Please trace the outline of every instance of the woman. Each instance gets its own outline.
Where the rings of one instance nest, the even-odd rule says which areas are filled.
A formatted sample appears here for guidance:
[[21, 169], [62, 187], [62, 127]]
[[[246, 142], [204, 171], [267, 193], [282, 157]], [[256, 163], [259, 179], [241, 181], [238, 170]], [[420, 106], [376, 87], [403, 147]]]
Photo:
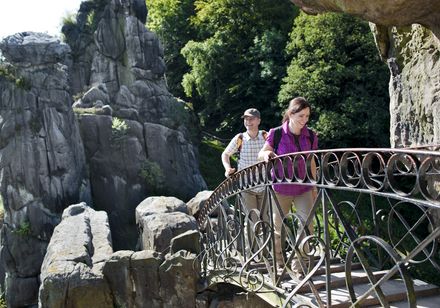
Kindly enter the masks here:
[[[270, 129], [266, 142], [257, 156], [267, 162], [278, 155], [303, 151], [316, 150], [318, 147], [318, 142], [316, 134], [306, 127], [311, 111], [311, 107], [304, 97], [296, 97], [290, 101], [289, 106], [284, 114], [281, 128]], [[293, 201], [297, 214], [304, 224], [312, 208], [316, 195], [316, 188], [308, 186], [293, 184], [274, 184], [273, 188], [282, 211], [282, 216], [275, 208], [273, 212], [275, 229], [275, 252], [277, 261], [283, 265], [281, 245], [281, 237], [282, 219], [290, 210]], [[316, 165], [312, 160], [312, 174], [316, 174]], [[281, 138], [274, 138], [277, 130], [281, 133]], [[305, 167], [303, 163], [303, 169], [299, 168], [300, 173], [305, 173]], [[310, 223], [308, 227], [311, 232], [313, 232], [313, 227]], [[296, 261], [294, 263], [294, 268], [299, 266]], [[297, 268], [297, 272], [302, 272]], [[273, 143], [278, 142], [278, 144]]]

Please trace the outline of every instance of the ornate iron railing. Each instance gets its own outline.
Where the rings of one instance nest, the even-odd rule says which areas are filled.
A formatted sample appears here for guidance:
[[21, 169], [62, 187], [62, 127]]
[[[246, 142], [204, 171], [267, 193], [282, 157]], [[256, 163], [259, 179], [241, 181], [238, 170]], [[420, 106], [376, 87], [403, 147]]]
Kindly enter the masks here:
[[[395, 149], [338, 149], [303, 152], [279, 156], [266, 163], [262, 162], [236, 173], [221, 183], [206, 202], [198, 218], [199, 227], [203, 234], [203, 251], [200, 257], [206, 278], [219, 278], [236, 283], [245, 289], [255, 292], [276, 293], [283, 301], [284, 306], [328, 307], [332, 305], [333, 262], [338, 261], [344, 266], [345, 288], [352, 306], [362, 305], [373, 295], [381, 306], [389, 306], [389, 299], [384, 290], [386, 282], [397, 278], [406, 289], [406, 299], [410, 307], [416, 306], [414, 277], [426, 275], [422, 271], [440, 274], [438, 243], [440, 239], [440, 222], [433, 219], [440, 211], [440, 153], [434, 151]], [[283, 214], [272, 184], [289, 185], [293, 184], [318, 187], [318, 195], [306, 220], [293, 213]], [[247, 210], [240, 193], [257, 187], [264, 187], [264, 196], [262, 208], [255, 210]], [[275, 212], [283, 217], [281, 233], [283, 240], [283, 252], [281, 259], [275, 252], [275, 226], [272, 217]], [[355, 268], [362, 272], [368, 288], [359, 293], [355, 288], [353, 273]], [[321, 271], [326, 282], [319, 286], [314, 276]], [[312, 295], [312, 299], [300, 294], [305, 287]], [[310, 225], [315, 227], [312, 235], [309, 230]]]

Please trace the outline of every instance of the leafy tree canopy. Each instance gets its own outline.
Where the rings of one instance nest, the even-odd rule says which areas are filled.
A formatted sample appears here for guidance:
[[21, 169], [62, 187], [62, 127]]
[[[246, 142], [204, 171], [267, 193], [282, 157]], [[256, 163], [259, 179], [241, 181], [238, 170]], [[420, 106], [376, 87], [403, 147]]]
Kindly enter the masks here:
[[191, 23], [198, 29], [201, 40], [190, 40], [182, 50], [183, 54], [192, 70], [183, 76], [183, 85], [185, 92], [191, 99], [195, 111], [199, 114], [202, 124], [206, 130], [229, 136], [242, 128], [242, 121], [240, 117], [244, 109], [251, 107], [259, 108], [263, 116], [263, 123], [273, 120], [273, 106], [275, 106], [277, 94], [287, 64], [284, 52], [287, 39], [296, 10], [292, 4], [283, 0], [199, 0], [195, 2], [196, 14], [191, 19]]
[[194, 5], [194, 0], [146, 0], [147, 6], [149, 10], [147, 22], [147, 27], [158, 35], [164, 48], [164, 57], [167, 67], [167, 79], [170, 92], [176, 96], [185, 99], [185, 95], [181, 83], [183, 75], [190, 69], [185, 60], [181, 54], [181, 50], [189, 40], [198, 38], [198, 31], [190, 21], [191, 17], [195, 14]]
[[292, 97], [299, 96], [305, 96], [312, 105], [313, 110], [311, 123], [320, 135], [320, 148], [333, 148], [367, 146], [389, 146], [389, 113], [388, 109], [389, 99], [387, 84], [389, 79], [389, 73], [385, 64], [380, 61], [368, 24], [348, 15], [330, 13], [316, 16], [308, 16], [302, 13], [295, 20], [294, 27], [291, 33], [287, 51], [292, 60], [287, 70], [287, 77], [284, 78], [278, 98], [279, 107], [285, 108]]

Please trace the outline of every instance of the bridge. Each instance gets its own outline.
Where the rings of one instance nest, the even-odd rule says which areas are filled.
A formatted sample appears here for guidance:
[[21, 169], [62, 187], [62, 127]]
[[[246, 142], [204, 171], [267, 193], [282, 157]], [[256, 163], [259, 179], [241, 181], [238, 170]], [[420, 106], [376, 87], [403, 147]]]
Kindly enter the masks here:
[[[437, 146], [415, 149], [345, 149], [310, 151], [283, 155], [266, 162], [259, 163], [234, 174], [219, 185], [205, 203], [198, 218], [199, 227], [202, 232], [203, 251], [199, 256], [203, 277], [209, 286], [221, 282], [237, 285], [261, 298], [274, 307], [359, 307], [368, 306], [391, 307], [440, 307], [440, 253], [438, 246], [440, 239], [440, 153]], [[272, 184], [288, 185], [293, 184], [317, 187], [319, 193], [306, 220], [302, 219], [294, 212], [283, 215]], [[248, 211], [239, 193], [257, 187], [264, 187], [263, 206], [259, 209]], [[274, 252], [275, 242], [275, 226], [272, 217], [277, 213], [282, 216], [281, 234], [283, 250], [281, 257]], [[293, 262], [300, 266], [300, 271], [292, 269]], [[316, 175], [313, 171], [312, 164], [317, 166]], [[308, 225], [313, 225], [313, 231], [309, 230]]]

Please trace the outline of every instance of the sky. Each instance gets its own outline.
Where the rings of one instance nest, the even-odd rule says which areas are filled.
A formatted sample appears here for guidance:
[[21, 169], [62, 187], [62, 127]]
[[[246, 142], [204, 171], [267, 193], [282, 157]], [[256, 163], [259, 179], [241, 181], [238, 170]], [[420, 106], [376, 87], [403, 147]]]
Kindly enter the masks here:
[[0, 40], [9, 35], [25, 31], [44, 32], [54, 36], [60, 36], [62, 20], [62, 18], [70, 13], [75, 13], [78, 11], [80, 4], [83, 0], [0, 0]]

